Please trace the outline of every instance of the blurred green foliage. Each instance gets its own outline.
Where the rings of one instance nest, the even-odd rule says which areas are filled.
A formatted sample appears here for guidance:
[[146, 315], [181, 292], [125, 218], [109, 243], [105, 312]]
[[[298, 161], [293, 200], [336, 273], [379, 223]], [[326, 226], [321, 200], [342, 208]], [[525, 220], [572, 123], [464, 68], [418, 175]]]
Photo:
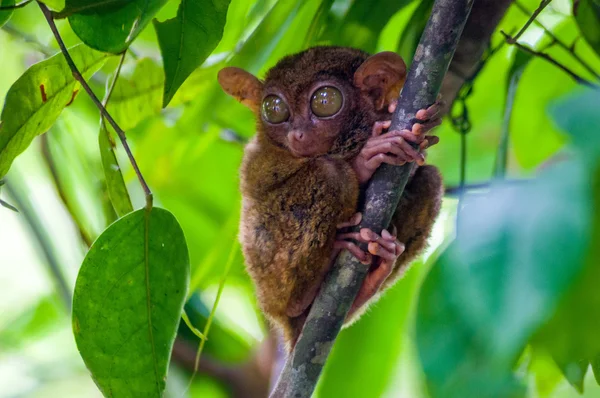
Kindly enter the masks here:
[[[511, 6], [491, 40], [494, 51], [472, 83], [472, 91], [464, 100], [472, 129], [466, 134], [466, 186], [475, 186], [459, 201], [447, 196], [427, 254], [361, 320], [340, 334], [314, 395], [321, 397], [549, 397], [600, 396], [594, 377], [600, 378], [600, 304], [598, 259], [600, 183], [600, 97], [542, 58], [526, 56], [504, 42], [500, 31], [517, 32], [540, 1], [525, 0]], [[56, 22], [80, 69], [87, 63], [101, 69], [88, 81], [101, 99], [114, 79], [119, 57], [97, 53], [88, 47], [116, 54], [127, 48], [124, 64], [108, 102], [108, 110], [124, 130], [157, 205], [169, 210], [181, 225], [189, 251], [191, 274], [186, 311], [197, 330], [205, 329], [237, 230], [240, 204], [237, 175], [245, 141], [255, 133], [252, 113], [220, 91], [215, 74], [224, 66], [239, 66], [261, 76], [283, 56], [317, 44], [349, 45], [372, 51], [393, 50], [410, 59], [428, 16], [432, 1], [302, 0], [239, 0], [207, 2], [212, 12], [203, 13], [205, 2], [179, 1], [118, 2], [112, 6], [89, 0], [43, 1], [67, 18]], [[21, 210], [19, 214], [0, 208], [0, 397], [100, 396], [77, 351], [70, 326], [69, 307], [77, 273], [91, 242], [121, 215], [144, 206], [144, 195], [120, 142], [113, 149], [114, 130], [100, 128], [98, 111], [83, 91], [65, 108], [77, 86], [61, 55], [50, 58], [59, 49], [36, 2], [12, 12], [0, 11], [0, 104], [3, 108], [0, 136], [0, 169], [7, 172], [0, 198]], [[177, 355], [171, 363], [165, 396], [224, 397], [235, 391], [235, 372], [247, 372], [269, 330], [256, 304], [238, 246], [202, 357], [214, 365], [202, 368], [189, 389], [189, 362]], [[581, 0], [575, 17], [569, 0], [553, 0], [519, 41], [546, 53], [585, 79], [597, 82], [600, 74], [598, 1]], [[439, 167], [449, 189], [461, 182], [461, 137], [447, 121], [438, 130], [442, 142], [429, 151], [429, 162]], [[192, 358], [198, 339], [184, 324], [179, 324], [179, 337], [190, 344]], [[1, 143], [20, 133], [17, 151]], [[44, 102], [38, 84], [41, 72], [46, 80]], [[23, 129], [23, 115], [33, 115]]]

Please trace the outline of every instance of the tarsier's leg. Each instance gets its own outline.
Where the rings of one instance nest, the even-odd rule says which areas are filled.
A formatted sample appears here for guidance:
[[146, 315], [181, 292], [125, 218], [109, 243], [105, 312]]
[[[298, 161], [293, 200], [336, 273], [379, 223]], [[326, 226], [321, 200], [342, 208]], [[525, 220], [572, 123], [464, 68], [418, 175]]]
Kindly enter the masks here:
[[[372, 258], [363, 252], [352, 242], [344, 240], [343, 233], [341, 238], [339, 232], [334, 245], [334, 251], [332, 252], [328, 263], [324, 264], [318, 276], [311, 281], [311, 284], [300, 297], [289, 302], [286, 312], [288, 316], [294, 318], [299, 316], [304, 313], [307, 308], [312, 304], [326, 275], [336, 258], [342, 248], [346, 248], [353, 252], [362, 262], [370, 264]], [[361, 213], [357, 213], [352, 216], [350, 220], [337, 225], [338, 230], [357, 225], [361, 222]]]
[[408, 266], [425, 248], [433, 226], [439, 213], [443, 194], [443, 183], [438, 170], [433, 166], [422, 166], [417, 168], [414, 175], [407, 185], [392, 220], [392, 224], [397, 230], [397, 237], [405, 246], [405, 250], [399, 257], [392, 272], [385, 282], [384, 287], [392, 284], [401, 276]]

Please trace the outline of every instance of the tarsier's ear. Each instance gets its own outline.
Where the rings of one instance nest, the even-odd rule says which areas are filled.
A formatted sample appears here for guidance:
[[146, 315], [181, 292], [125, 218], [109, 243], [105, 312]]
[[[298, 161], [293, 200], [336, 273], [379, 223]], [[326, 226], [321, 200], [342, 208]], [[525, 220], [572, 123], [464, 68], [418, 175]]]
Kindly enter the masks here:
[[383, 106], [388, 104], [393, 100], [397, 98], [406, 78], [406, 65], [403, 60], [398, 54], [391, 52], [381, 52], [371, 56], [361, 64], [354, 74], [354, 85], [373, 98], [376, 109], [381, 110]]
[[218, 82], [226, 93], [234, 97], [241, 103], [249, 108], [256, 113], [259, 109], [263, 84], [252, 74], [242, 69], [235, 67], [226, 67], [219, 71], [218, 76]]

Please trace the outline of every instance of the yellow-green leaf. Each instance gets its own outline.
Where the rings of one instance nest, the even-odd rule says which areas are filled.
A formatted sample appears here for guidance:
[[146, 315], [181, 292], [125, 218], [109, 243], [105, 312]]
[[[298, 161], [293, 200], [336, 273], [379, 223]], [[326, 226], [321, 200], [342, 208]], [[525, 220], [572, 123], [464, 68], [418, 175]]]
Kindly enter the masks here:
[[[7, 94], [5, 104], [0, 117], [0, 179], [6, 174], [13, 160], [28, 147], [34, 137], [47, 131], [54, 123], [64, 108], [72, 102], [78, 91], [80, 85], [74, 78], [63, 55], [59, 53], [47, 59], [32, 66], [12, 85]], [[88, 78], [101, 68], [109, 55], [92, 50], [82, 44], [69, 49], [69, 52], [84, 78]]]

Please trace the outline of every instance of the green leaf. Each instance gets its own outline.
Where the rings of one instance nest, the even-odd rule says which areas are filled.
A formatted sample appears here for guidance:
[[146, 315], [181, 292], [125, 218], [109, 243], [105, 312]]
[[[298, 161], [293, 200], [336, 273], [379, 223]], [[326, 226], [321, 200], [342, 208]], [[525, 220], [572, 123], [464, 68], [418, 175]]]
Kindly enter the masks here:
[[573, 12], [576, 21], [583, 36], [588, 43], [600, 57], [600, 0], [580, 0], [575, 3]]
[[111, 202], [118, 216], [121, 217], [133, 211], [131, 200], [124, 181], [123, 176], [114, 151], [115, 143], [106, 126], [104, 120], [100, 124], [99, 139], [99, 145], [104, 173], [106, 179], [107, 187]]
[[[0, 27], [2, 27], [11, 17], [14, 10], [10, 10], [4, 11], [0, 11]], [[3, 7], [12, 6], [15, 4], [15, 0], [0, 0], [0, 7]]]
[[584, 381], [589, 365], [589, 361], [585, 360], [581, 360], [579, 361], [571, 362], [564, 364], [559, 364], [559, 366], [564, 375], [567, 380], [579, 393], [583, 393], [584, 387]]
[[[5, 175], [14, 159], [29, 146], [34, 137], [47, 131], [54, 123], [64, 108], [72, 102], [78, 91], [79, 85], [74, 78], [62, 54], [58, 54], [32, 66], [12, 85], [7, 94], [5, 104], [0, 117], [0, 179]], [[84, 78], [88, 78], [101, 68], [109, 55], [92, 50], [82, 44], [71, 48], [69, 52]]]
[[405, 61], [408, 67], [411, 62], [424, 29], [431, 13], [431, 9], [433, 4], [433, 0], [425, 0], [420, 3], [405, 26], [404, 30], [400, 36], [397, 47], [397, 52]]
[[164, 88], [163, 107], [167, 106], [181, 85], [194, 70], [200, 66], [215, 48], [221, 39], [225, 23], [230, 0], [182, 0], [175, 18], [163, 22], [153, 21], [162, 55], [166, 79]]
[[[597, 285], [600, 278], [600, 268], [597, 263], [600, 256], [600, 247], [596, 244], [592, 244], [586, 253], [582, 253], [580, 261], [585, 263], [585, 267], [558, 309], [535, 337], [534, 343], [543, 346], [550, 353], [569, 381], [576, 389], [580, 390], [583, 364], [579, 367], [575, 366], [583, 360], [586, 364], [595, 359], [600, 351], [600, 318], [589, 315], [600, 313], [600, 292]], [[600, 98], [600, 93], [595, 90], [587, 90], [554, 106], [552, 112], [558, 125], [570, 133], [573, 139], [574, 147], [579, 151], [575, 153], [590, 174], [586, 183], [592, 194], [594, 206], [588, 217], [592, 225], [592, 229], [588, 234], [591, 242], [597, 242], [600, 238], [600, 176], [600, 137], [594, 133], [600, 120], [600, 115], [597, 110], [597, 102]], [[566, 240], [564, 244], [571, 244]]]
[[152, 208], [150, 213], [145, 209], [138, 210], [120, 219], [107, 228], [94, 243], [83, 261], [76, 283], [73, 302], [73, 329], [78, 348], [94, 380], [105, 396], [132, 396], [161, 397], [164, 390], [169, 361], [189, 282], [189, 258], [184, 235], [177, 221], [172, 214], [162, 208]]
[[[582, 162], [572, 162], [550, 167], [535, 180], [520, 185], [499, 184], [484, 195], [471, 195], [465, 198], [459, 226], [457, 239], [440, 259], [424, 285], [419, 304], [417, 327], [418, 346], [424, 369], [432, 390], [440, 392], [438, 397], [449, 391], [460, 391], [459, 385], [469, 389], [488, 384], [500, 388], [509, 387], [515, 362], [531, 337], [559, 307], [560, 298], [565, 296], [584, 268], [584, 258], [590, 242], [590, 217], [591, 207], [587, 171]], [[496, 392], [484, 396], [505, 396]]]
[[359, 48], [371, 53], [375, 50], [379, 35], [388, 21], [393, 15], [404, 7], [410, 4], [411, 0], [384, 0], [378, 1], [376, 7], [373, 6], [372, 0], [356, 0], [352, 4], [340, 26], [341, 28], [334, 44]]
[[132, 74], [128, 75], [123, 73], [119, 76], [108, 104], [107, 109], [117, 122], [121, 128], [127, 131], [134, 128], [142, 121], [159, 113], [161, 109], [161, 93], [164, 82], [164, 75], [159, 65], [149, 58], [145, 58], [138, 61]]
[[591, 366], [593, 371], [594, 377], [598, 385], [600, 385], [600, 354], [595, 355], [590, 362], [591, 362]]
[[60, 12], [60, 16], [69, 15], [69, 22], [73, 30], [84, 43], [95, 49], [116, 54], [125, 51], [154, 16], [168, 0], [67, 0], [65, 9]]

